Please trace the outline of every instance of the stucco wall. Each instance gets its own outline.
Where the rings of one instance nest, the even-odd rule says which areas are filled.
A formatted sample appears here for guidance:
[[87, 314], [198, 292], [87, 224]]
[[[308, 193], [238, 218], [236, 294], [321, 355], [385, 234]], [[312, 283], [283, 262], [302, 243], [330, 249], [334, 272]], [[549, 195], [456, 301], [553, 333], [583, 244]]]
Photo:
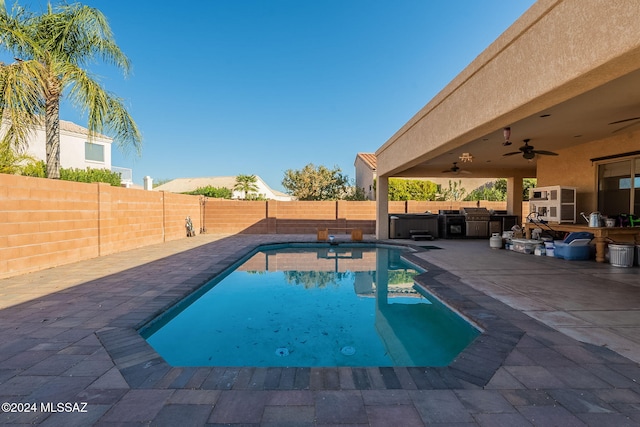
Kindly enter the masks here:
[[563, 186], [576, 187], [577, 212], [589, 212], [597, 210], [597, 192], [598, 188], [597, 177], [597, 163], [591, 161], [590, 159], [636, 151], [640, 151], [640, 131], [612, 136], [605, 139], [594, 141], [564, 150], [558, 150], [559, 157], [542, 156], [538, 159], [537, 168], [538, 175], [537, 180], [538, 186], [562, 185]]
[[[85, 143], [87, 140], [87, 136], [83, 134], [65, 129], [60, 129], [60, 163], [62, 168], [72, 168], [85, 169], [88, 167], [95, 169], [111, 169], [112, 161], [110, 140], [98, 137], [94, 138], [93, 143], [104, 146], [104, 161], [102, 162], [85, 160]], [[46, 140], [44, 128], [38, 126], [31, 135], [29, 139], [29, 153], [38, 159], [42, 160], [46, 160]], [[64, 126], [76, 126], [70, 123]]]
[[354, 164], [355, 170], [355, 183], [358, 187], [362, 188], [368, 200], [375, 200], [374, 182], [375, 176], [375, 171], [370, 168], [360, 157], [356, 157]]

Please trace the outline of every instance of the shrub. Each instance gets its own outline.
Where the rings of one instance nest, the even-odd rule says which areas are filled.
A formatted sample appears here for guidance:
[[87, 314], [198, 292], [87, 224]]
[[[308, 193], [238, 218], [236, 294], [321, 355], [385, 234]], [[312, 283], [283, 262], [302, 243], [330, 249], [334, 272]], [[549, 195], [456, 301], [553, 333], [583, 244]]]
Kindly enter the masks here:
[[208, 197], [214, 198], [218, 198], [231, 199], [232, 195], [232, 190], [224, 187], [215, 187], [208, 185], [210, 186], [200, 187], [193, 191], [184, 193], [184, 194], [197, 195], [202, 195]]
[[[60, 168], [61, 180], [89, 183], [100, 182], [108, 183], [113, 186], [121, 186], [121, 177], [120, 173], [115, 172], [105, 169], [95, 169], [89, 168], [85, 169], [71, 168]], [[46, 166], [44, 160], [26, 165], [22, 172], [22, 175], [42, 178], [46, 177]]]

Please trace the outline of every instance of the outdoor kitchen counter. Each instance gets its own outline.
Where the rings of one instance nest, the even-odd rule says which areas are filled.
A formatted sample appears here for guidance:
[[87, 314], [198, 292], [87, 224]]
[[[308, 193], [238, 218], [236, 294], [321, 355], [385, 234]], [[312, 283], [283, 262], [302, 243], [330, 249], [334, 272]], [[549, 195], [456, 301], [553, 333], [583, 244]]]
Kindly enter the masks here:
[[[589, 232], [594, 234], [596, 249], [596, 262], [605, 262], [605, 250], [607, 243], [612, 242], [620, 243], [624, 242], [629, 243], [636, 243], [640, 242], [640, 227], [589, 227], [588, 225], [570, 224], [548, 223], [549, 228], [555, 231], [570, 232]], [[530, 239], [532, 230], [536, 228], [543, 228], [537, 223], [528, 222], [524, 224], [527, 239]]]

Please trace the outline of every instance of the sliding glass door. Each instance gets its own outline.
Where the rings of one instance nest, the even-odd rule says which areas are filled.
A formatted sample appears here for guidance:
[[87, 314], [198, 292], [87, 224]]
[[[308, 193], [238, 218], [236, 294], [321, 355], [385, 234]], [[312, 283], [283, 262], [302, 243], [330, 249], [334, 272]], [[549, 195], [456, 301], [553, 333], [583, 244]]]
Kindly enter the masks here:
[[609, 216], [632, 213], [640, 216], [640, 156], [631, 158], [619, 161], [604, 163], [598, 165], [598, 210], [603, 214]]

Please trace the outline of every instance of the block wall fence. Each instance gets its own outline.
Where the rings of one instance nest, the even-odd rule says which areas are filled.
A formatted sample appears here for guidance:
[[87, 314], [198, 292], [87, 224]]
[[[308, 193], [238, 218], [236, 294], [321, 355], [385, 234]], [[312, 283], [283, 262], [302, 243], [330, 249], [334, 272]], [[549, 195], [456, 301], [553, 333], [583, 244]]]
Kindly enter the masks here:
[[[101, 183], [91, 184], [0, 174], [0, 278], [4, 278], [145, 246], [186, 238], [185, 218], [190, 215], [196, 233], [223, 234], [315, 234], [318, 228], [361, 228], [365, 234], [375, 234], [375, 202], [321, 201], [317, 202], [241, 201], [201, 198], [203, 197], [116, 187]], [[434, 202], [409, 201], [405, 202], [389, 202], [389, 213], [436, 212], [441, 209], [457, 209], [462, 206], [476, 206], [476, 202]], [[505, 209], [506, 202], [481, 202], [481, 206], [491, 209]]]

